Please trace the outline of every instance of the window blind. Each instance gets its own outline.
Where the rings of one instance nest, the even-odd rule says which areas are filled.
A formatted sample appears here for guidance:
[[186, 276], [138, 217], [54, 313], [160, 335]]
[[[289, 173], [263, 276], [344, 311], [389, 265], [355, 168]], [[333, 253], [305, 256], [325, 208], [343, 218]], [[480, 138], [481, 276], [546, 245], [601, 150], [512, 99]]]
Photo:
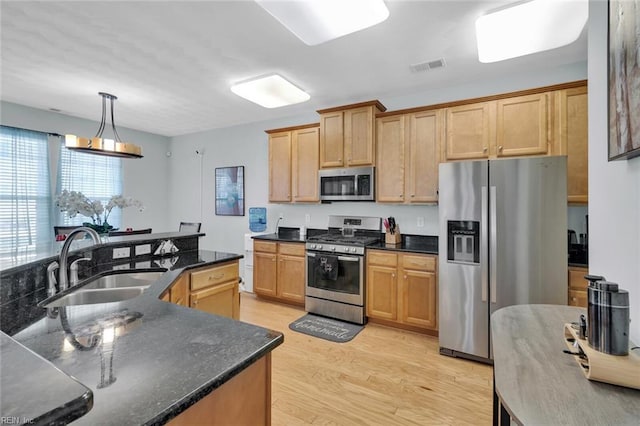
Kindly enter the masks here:
[[50, 217], [52, 202], [50, 191], [50, 178], [48, 156], [48, 135], [44, 133], [4, 126], [0, 126], [0, 257], [5, 258], [34, 253], [43, 247], [48, 247], [53, 235], [52, 223]]
[[[56, 193], [60, 194], [62, 190], [77, 191], [81, 192], [92, 200], [100, 200], [104, 207], [113, 195], [121, 195], [123, 190], [122, 171], [122, 162], [120, 158], [83, 153], [67, 149], [61, 141], [60, 150]], [[91, 222], [90, 218], [79, 215], [71, 219], [66, 212], [60, 212], [56, 223], [62, 225], [81, 225], [85, 222]], [[121, 209], [114, 207], [108, 219], [109, 224], [118, 229], [121, 225]]]

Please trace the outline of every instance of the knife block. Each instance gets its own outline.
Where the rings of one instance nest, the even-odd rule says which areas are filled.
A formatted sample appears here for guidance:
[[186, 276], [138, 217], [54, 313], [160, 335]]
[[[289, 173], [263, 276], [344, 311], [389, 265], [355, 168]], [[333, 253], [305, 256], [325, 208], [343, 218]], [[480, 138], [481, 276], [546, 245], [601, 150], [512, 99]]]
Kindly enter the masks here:
[[[573, 355], [584, 375], [587, 379], [621, 386], [640, 390], [640, 354], [635, 351], [630, 350], [628, 355], [624, 356], [609, 355], [591, 348], [586, 341], [579, 338], [576, 330], [569, 324], [564, 324], [564, 340], [571, 353], [579, 353], [583, 356]], [[574, 345], [577, 341], [577, 347]], [[631, 342], [630, 346], [634, 346]]]
[[396, 229], [394, 233], [392, 235], [388, 230], [385, 234], [385, 243], [388, 245], [397, 245], [401, 243], [401, 235], [397, 226]]

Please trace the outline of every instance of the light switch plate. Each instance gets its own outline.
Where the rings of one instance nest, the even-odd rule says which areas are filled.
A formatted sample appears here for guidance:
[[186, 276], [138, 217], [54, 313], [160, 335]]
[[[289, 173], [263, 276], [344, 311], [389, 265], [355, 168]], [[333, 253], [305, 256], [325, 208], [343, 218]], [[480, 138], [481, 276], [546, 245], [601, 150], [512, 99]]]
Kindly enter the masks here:
[[417, 227], [424, 227], [424, 217], [417, 217]]
[[114, 248], [113, 251], [113, 259], [129, 258], [130, 254], [130, 247], [122, 247], [120, 248]]

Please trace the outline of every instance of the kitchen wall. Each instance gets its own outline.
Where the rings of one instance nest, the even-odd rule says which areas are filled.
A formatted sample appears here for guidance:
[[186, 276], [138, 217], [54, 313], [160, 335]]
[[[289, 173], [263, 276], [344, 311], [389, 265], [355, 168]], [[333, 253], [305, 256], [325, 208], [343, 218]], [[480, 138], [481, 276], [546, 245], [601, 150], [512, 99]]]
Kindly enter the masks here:
[[[396, 218], [402, 232], [425, 235], [438, 235], [438, 206], [408, 206], [371, 203], [293, 204], [268, 204], [268, 138], [264, 130], [316, 122], [320, 119], [314, 110], [305, 115], [204, 132], [171, 138], [170, 173], [171, 189], [170, 198], [170, 219], [177, 225], [181, 221], [198, 221], [203, 223], [203, 230], [208, 235], [200, 241], [203, 248], [235, 252], [243, 252], [243, 234], [248, 231], [248, 217], [215, 216], [214, 193], [214, 168], [244, 165], [245, 169], [246, 213], [249, 207], [268, 207], [268, 230], [273, 232], [278, 217], [281, 212], [284, 218], [279, 225], [285, 226], [326, 228], [328, 214], [351, 214], [383, 217], [392, 215]], [[514, 91], [579, 80], [586, 78], [586, 62], [551, 69], [544, 74], [523, 72], [507, 78], [471, 82], [460, 86], [443, 88], [400, 96], [386, 95], [372, 92], [365, 100], [378, 99], [390, 110], [394, 110]], [[584, 216], [586, 210], [582, 208], [574, 217]], [[424, 227], [417, 227], [419, 217], [424, 219]], [[204, 147], [204, 155], [200, 156], [195, 152]], [[307, 214], [311, 217], [309, 223], [304, 222]]]
[[[630, 293], [630, 339], [640, 345], [640, 167], [640, 158], [624, 161], [607, 162], [607, 148], [608, 134], [607, 101], [607, 2], [603, 0], [590, 0], [588, 69], [589, 89], [589, 264], [589, 273], [605, 276], [608, 280], [616, 282]], [[640, 115], [640, 110], [631, 113]]]
[[[145, 206], [145, 210], [141, 212], [134, 208], [123, 208], [123, 227], [142, 228], [152, 227], [154, 231], [164, 231], [169, 229], [169, 215], [167, 207], [169, 177], [168, 172], [169, 168], [167, 154], [169, 148], [170, 138], [125, 128], [118, 126], [118, 133], [124, 141], [131, 141], [141, 146], [145, 158], [139, 159], [123, 159], [124, 187], [123, 194], [141, 200]], [[64, 134], [69, 133], [89, 137], [95, 135], [100, 122], [73, 117], [58, 113], [23, 106], [6, 102], [0, 102], [0, 124], [45, 132]], [[53, 146], [51, 152], [57, 157], [57, 147]]]

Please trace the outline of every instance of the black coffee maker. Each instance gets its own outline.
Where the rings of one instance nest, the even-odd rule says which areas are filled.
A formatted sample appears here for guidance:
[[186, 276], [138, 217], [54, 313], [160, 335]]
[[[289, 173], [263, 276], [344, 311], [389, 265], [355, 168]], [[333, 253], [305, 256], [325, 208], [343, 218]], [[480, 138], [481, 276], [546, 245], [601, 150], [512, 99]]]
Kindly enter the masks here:
[[607, 281], [602, 276], [588, 275], [584, 277], [589, 281], [588, 293], [587, 322], [588, 329], [587, 334], [587, 340], [590, 347], [601, 352], [613, 355], [628, 355], [629, 345], [629, 293], [625, 290], [619, 289], [618, 284]]

